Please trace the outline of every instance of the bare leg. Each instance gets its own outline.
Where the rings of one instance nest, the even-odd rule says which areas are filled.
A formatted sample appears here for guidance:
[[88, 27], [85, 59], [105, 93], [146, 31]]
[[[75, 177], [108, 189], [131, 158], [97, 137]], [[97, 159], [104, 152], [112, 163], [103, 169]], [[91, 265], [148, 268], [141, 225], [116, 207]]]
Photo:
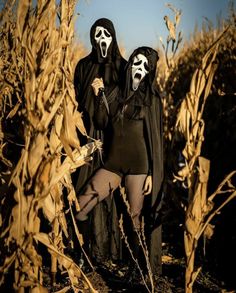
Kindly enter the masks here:
[[[140, 215], [143, 207], [144, 197], [143, 191], [144, 185], [147, 175], [145, 174], [138, 175], [129, 175], [125, 177], [125, 183], [126, 191], [128, 199], [130, 206], [130, 210], [133, 224], [133, 228], [130, 232], [129, 237], [130, 235], [129, 241], [133, 256], [138, 262], [141, 267], [140, 259], [143, 255], [140, 249], [140, 239], [137, 232], [139, 232], [141, 227], [140, 222]], [[130, 270], [128, 271], [127, 280], [128, 283], [139, 282], [140, 280], [140, 273], [137, 266], [131, 262], [130, 265]]]
[[146, 174], [142, 174], [138, 175], [127, 175], [125, 179], [126, 192], [127, 192], [128, 199], [130, 206], [131, 214], [133, 221], [135, 229], [136, 227], [139, 231], [140, 225], [140, 216], [143, 205], [144, 198], [143, 191], [145, 180], [147, 176]]
[[121, 177], [115, 173], [112, 172], [105, 169], [99, 169], [91, 179], [86, 189], [84, 194], [79, 196], [78, 200], [80, 205], [81, 211], [77, 214], [76, 218], [81, 221], [83, 221], [87, 219], [87, 215], [93, 208], [96, 204], [104, 199], [112, 193], [119, 185], [121, 181]]

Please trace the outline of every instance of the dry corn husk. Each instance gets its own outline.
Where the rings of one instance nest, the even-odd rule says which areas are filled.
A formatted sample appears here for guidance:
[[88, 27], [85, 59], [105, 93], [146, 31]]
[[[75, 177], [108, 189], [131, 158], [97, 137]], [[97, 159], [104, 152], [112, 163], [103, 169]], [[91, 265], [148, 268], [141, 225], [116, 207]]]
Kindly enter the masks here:
[[[226, 29], [210, 47], [204, 56], [200, 67], [194, 72], [190, 86], [190, 90], [187, 94], [182, 103], [178, 114], [175, 127], [177, 132], [185, 139], [186, 143], [182, 153], [185, 159], [185, 165], [179, 170], [177, 175], [174, 175], [175, 179], [187, 182], [186, 186], [188, 189], [188, 203], [186, 208], [184, 241], [187, 265], [185, 275], [185, 293], [192, 293], [193, 284], [199, 274], [201, 267], [195, 268], [194, 265], [195, 252], [197, 247], [199, 238], [203, 233], [209, 238], [213, 232], [213, 227], [210, 223], [211, 216], [207, 218], [210, 212], [215, 215], [212, 211], [214, 205], [212, 201], [207, 198], [207, 185], [210, 169], [210, 162], [205, 158], [201, 157], [201, 149], [204, 139], [204, 128], [205, 124], [202, 118], [205, 103], [210, 91], [213, 79], [217, 66], [215, 62], [218, 50], [218, 46], [228, 30]], [[234, 191], [230, 198], [234, 195]]]
[[[51, 254], [51, 270], [54, 274], [60, 267], [66, 269], [71, 282], [69, 287], [76, 292], [81, 283], [92, 291], [96, 292], [90, 282], [76, 264], [70, 259], [64, 255], [64, 237], [68, 237], [68, 228], [65, 207], [65, 200], [67, 200], [71, 212], [73, 204], [79, 211], [79, 206], [71, 178], [71, 173], [84, 164], [91, 160], [93, 152], [101, 148], [101, 142], [94, 140], [81, 148], [77, 133], [87, 136], [81, 114], [77, 109], [78, 105], [74, 95], [72, 53], [74, 29], [74, 14], [75, 2], [63, 0], [57, 5], [57, 1], [47, 0], [34, 2], [29, 0], [17, 2], [16, 18], [12, 17], [13, 2], [8, 1], [8, 7], [1, 16], [1, 31], [4, 38], [1, 46], [0, 69], [4, 71], [4, 78], [0, 78], [4, 91], [4, 95], [1, 103], [0, 156], [5, 160], [5, 164], [12, 168], [9, 184], [15, 190], [13, 195], [15, 202], [10, 214], [8, 227], [4, 227], [1, 236], [6, 237], [5, 244], [9, 249], [14, 242], [17, 248], [6, 256], [0, 271], [6, 273], [13, 264], [15, 269], [14, 288], [20, 292], [24, 292], [25, 288], [31, 292], [47, 292], [44, 287], [41, 269], [44, 259], [37, 250], [37, 243], [40, 242], [46, 246]], [[2, 128], [2, 123], [5, 118], [13, 121], [17, 116], [19, 120], [23, 142], [20, 146], [19, 158], [13, 166], [3, 155], [4, 141], [5, 137]], [[47, 235], [42, 233], [43, 228], [42, 214], [48, 220], [50, 230]], [[1, 273], [0, 284], [4, 283], [4, 275]]]

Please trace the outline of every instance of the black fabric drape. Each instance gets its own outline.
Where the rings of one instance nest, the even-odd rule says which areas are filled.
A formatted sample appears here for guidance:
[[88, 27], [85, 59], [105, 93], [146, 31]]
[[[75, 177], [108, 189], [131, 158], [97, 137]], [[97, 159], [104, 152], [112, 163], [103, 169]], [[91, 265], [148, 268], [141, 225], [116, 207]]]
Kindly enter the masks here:
[[[153, 185], [151, 196], [147, 196], [144, 207], [144, 212], [146, 224], [146, 230], [148, 238], [151, 265], [153, 273], [161, 273], [161, 247], [162, 243], [161, 230], [161, 225], [158, 213], [161, 207], [162, 197], [162, 186], [164, 174], [163, 163], [163, 138], [162, 115], [162, 105], [160, 97], [156, 89], [156, 81], [155, 77], [156, 69], [156, 65], [158, 60], [158, 56], [156, 51], [148, 47], [142, 47], [135, 50], [129, 59], [126, 67], [125, 84], [121, 93], [116, 95], [116, 99], [111, 106], [111, 109], [115, 108], [115, 115], [113, 110], [109, 112], [116, 117], [110, 117], [111, 121], [115, 119], [123, 119], [123, 111], [125, 111], [127, 105], [132, 105], [135, 114], [136, 113], [135, 108], [144, 110], [145, 135], [148, 153], [150, 174], [152, 175]], [[141, 82], [137, 91], [133, 92], [131, 88], [131, 69], [133, 58], [138, 54], [142, 54], [146, 56], [148, 60], [149, 69], [149, 73], [143, 81]], [[96, 110], [96, 117], [99, 127], [103, 128], [110, 124], [107, 115], [108, 115], [104, 104], [99, 104], [97, 99]], [[135, 150], [135, 140], [134, 143], [134, 152]]]
[[[111, 96], [117, 86], [119, 87], [121, 82], [126, 61], [121, 55], [117, 43], [115, 31], [113, 24], [109, 19], [101, 18], [96, 21], [91, 28], [90, 33], [90, 39], [92, 47], [91, 53], [87, 56], [80, 60], [76, 66], [74, 76], [74, 86], [79, 110], [83, 115], [83, 121], [89, 137], [102, 140], [104, 143], [104, 132], [96, 129], [94, 122], [94, 102], [96, 98], [91, 85], [95, 78], [103, 78], [106, 96]], [[96, 206], [92, 213], [92, 220], [91, 225], [93, 225], [93, 234], [98, 236], [94, 236], [93, 254], [97, 255], [98, 251], [101, 258], [102, 256], [106, 257], [110, 252], [108, 248], [110, 241], [110, 232], [103, 227], [107, 227], [108, 217], [116, 217], [116, 213], [111, 211], [115, 209], [110, 199], [109, 198]], [[93, 159], [90, 163], [80, 167], [73, 177], [74, 184], [76, 185], [76, 193], [82, 193], [87, 181], [95, 171], [95, 170], [99, 168], [101, 163], [100, 157], [98, 151], [93, 155]], [[101, 26], [107, 29], [112, 34], [112, 41], [109, 48], [107, 58], [101, 58], [100, 51], [95, 41], [94, 36], [96, 26]], [[82, 145], [90, 141], [89, 139], [79, 134], [79, 138]]]
[[[150, 257], [150, 261], [153, 273], [161, 273], [161, 254], [162, 252], [161, 221], [158, 213], [161, 207], [162, 201], [162, 187], [164, 175], [163, 143], [162, 109], [161, 99], [157, 90], [156, 79], [156, 68], [159, 57], [157, 52], [151, 48], [143, 46], [136, 49], [130, 57], [126, 66], [126, 82], [124, 91], [126, 100], [132, 99], [131, 78], [131, 68], [134, 56], [142, 53], [148, 60], [149, 73], [140, 84], [140, 86], [145, 88], [145, 94], [143, 96], [143, 104], [146, 105], [145, 110], [145, 124], [147, 132], [148, 142], [148, 147], [150, 162], [150, 172], [152, 176], [153, 184], [151, 195], [144, 207], [144, 212], [147, 230], [149, 245]], [[126, 104], [128, 101], [124, 101]]]

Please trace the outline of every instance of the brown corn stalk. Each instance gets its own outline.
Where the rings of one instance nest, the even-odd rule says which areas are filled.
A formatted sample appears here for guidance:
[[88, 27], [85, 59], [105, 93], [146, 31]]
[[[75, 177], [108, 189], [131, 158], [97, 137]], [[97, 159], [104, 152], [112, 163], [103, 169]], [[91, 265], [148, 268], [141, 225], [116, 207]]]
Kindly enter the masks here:
[[197, 246], [198, 240], [196, 236], [203, 222], [206, 215], [210, 210], [207, 204], [207, 184], [210, 167], [210, 162], [201, 156], [201, 149], [204, 138], [204, 122], [202, 118], [205, 103], [210, 91], [213, 79], [217, 66], [215, 62], [218, 47], [221, 40], [225, 35], [227, 30], [226, 29], [212, 45], [202, 59], [201, 67], [194, 72], [191, 83], [189, 92], [186, 96], [181, 105], [177, 118], [176, 126], [177, 132], [183, 136], [186, 142], [185, 146], [182, 152], [186, 163], [184, 167], [183, 167], [174, 178], [183, 182], [187, 182], [188, 194], [188, 204], [186, 212], [184, 240], [185, 244], [185, 250], [187, 262], [185, 278], [185, 289], [186, 293], [191, 293], [193, 284], [201, 268], [194, 270], [194, 263], [195, 251]]
[[[12, 208], [8, 223], [1, 231], [1, 237], [5, 237], [5, 246], [9, 249], [10, 253], [6, 255], [0, 268], [1, 275], [0, 284], [4, 283], [4, 273], [8, 272], [10, 267], [14, 265], [14, 289], [19, 292], [24, 292], [29, 289], [33, 292], [45, 292], [42, 283], [42, 270], [43, 258], [38, 250], [38, 241], [44, 244], [52, 255], [52, 271], [55, 275], [58, 267], [63, 268], [68, 272], [71, 283], [70, 287], [77, 293], [79, 283], [85, 281], [92, 292], [96, 292], [90, 282], [73, 261], [64, 255], [63, 235], [67, 238], [67, 220], [65, 215], [63, 194], [66, 194], [70, 205], [74, 204], [78, 211], [80, 206], [77, 201], [71, 179], [71, 173], [92, 158], [91, 154], [102, 146], [98, 140], [81, 147], [77, 135], [77, 130], [86, 135], [81, 114], [77, 110], [73, 84], [73, 67], [70, 62], [74, 20], [73, 14], [75, 2], [63, 0], [57, 5], [56, 1], [50, 0], [38, 1], [34, 9], [30, 0], [17, 2], [17, 10], [16, 19], [10, 14], [12, 9], [6, 9], [5, 15], [1, 15], [1, 33], [3, 40], [1, 47], [0, 68], [2, 73], [0, 82], [3, 93], [1, 101], [1, 128], [0, 137], [1, 155], [5, 160], [5, 164], [10, 168], [11, 176], [7, 184], [14, 189], [13, 195], [9, 190], [7, 196], [12, 198]], [[6, 129], [2, 130], [3, 122], [19, 117], [22, 142], [19, 156], [16, 162], [8, 164], [9, 158], [5, 158], [3, 146], [11, 140], [5, 135]], [[47, 235], [42, 233], [41, 210], [50, 224], [51, 232]], [[13, 7], [13, 2], [9, 1], [9, 7]]]
[[[137, 229], [136, 227], [135, 231], [137, 234], [139, 240], [139, 244], [143, 252], [145, 259], [148, 272], [149, 281], [150, 281], [151, 288], [149, 288], [144, 276], [141, 268], [138, 261], [134, 256], [131, 248], [129, 244], [128, 239], [125, 233], [123, 225], [123, 218], [122, 214], [119, 220], [119, 226], [121, 233], [122, 236], [133, 260], [137, 266], [141, 275], [144, 284], [148, 292], [154, 293], [154, 285], [153, 276], [149, 259], [149, 254], [144, 233], [144, 222], [142, 219], [141, 228], [139, 232]], [[125, 189], [125, 188], [120, 186], [120, 192], [121, 194], [127, 209], [129, 215], [132, 221], [133, 227], [135, 227], [134, 221], [130, 211], [130, 206], [126, 196]]]
[[[165, 59], [168, 70], [171, 70], [174, 64], [174, 58], [181, 42], [182, 42], [182, 34], [180, 30], [178, 34], [177, 33], [177, 29], [181, 18], [182, 12], [182, 11], [175, 8], [172, 4], [168, 3], [167, 2], [166, 6], [171, 9], [174, 14], [174, 18], [173, 22], [166, 14], [164, 17], [164, 19], [168, 32], [166, 47], [164, 44], [161, 37], [160, 40], [161, 44], [165, 53]], [[171, 49], [169, 53], [169, 45], [171, 45]]]

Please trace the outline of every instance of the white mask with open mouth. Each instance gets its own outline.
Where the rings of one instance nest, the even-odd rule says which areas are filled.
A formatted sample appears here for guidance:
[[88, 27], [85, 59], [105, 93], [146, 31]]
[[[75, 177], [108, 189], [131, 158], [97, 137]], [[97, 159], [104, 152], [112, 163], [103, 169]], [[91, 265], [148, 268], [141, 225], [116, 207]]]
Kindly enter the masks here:
[[104, 58], [108, 57], [107, 56], [108, 49], [112, 41], [112, 37], [109, 31], [103, 27], [101, 26], [97, 26], [95, 30], [95, 34], [94, 37], [96, 42], [99, 46], [101, 53], [102, 57]]
[[148, 61], [146, 57], [142, 54], [139, 54], [135, 56], [132, 63], [132, 68], [131, 72], [132, 78], [132, 87], [135, 92], [138, 88], [140, 83], [149, 71], [148, 66]]

